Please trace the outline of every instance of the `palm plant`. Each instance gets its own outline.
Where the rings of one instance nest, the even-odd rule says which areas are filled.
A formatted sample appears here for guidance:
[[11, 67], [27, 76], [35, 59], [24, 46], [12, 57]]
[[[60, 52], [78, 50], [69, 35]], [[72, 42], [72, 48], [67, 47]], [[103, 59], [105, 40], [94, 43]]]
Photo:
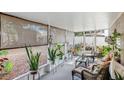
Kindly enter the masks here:
[[55, 60], [57, 56], [57, 49], [52, 48], [48, 48], [48, 52], [49, 58], [47, 59], [51, 61], [53, 65], [55, 64]]
[[28, 56], [28, 61], [27, 61], [30, 67], [30, 71], [34, 71], [37, 72], [39, 65], [39, 61], [41, 53], [39, 52], [38, 54], [38, 52], [35, 54], [34, 55], [31, 48], [26, 46], [25, 48]]

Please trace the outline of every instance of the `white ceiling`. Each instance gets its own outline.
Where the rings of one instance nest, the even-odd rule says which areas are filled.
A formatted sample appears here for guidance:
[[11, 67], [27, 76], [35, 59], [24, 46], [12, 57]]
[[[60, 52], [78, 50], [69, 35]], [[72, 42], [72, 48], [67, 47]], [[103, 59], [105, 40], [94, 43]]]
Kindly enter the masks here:
[[120, 14], [120, 12], [6, 12], [6, 14], [8, 14], [16, 16], [30, 20], [43, 23], [52, 25], [58, 27], [74, 31], [83, 31], [99, 29], [107, 29]]

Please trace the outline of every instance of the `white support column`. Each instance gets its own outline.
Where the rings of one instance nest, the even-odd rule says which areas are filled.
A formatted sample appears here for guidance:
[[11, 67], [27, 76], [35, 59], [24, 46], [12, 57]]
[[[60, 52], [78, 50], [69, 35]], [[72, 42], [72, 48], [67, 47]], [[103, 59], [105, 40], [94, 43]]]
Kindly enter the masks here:
[[48, 47], [51, 47], [50, 41], [49, 41], [51, 37], [51, 34], [50, 25], [48, 25]]
[[65, 32], [65, 45], [64, 43], [65, 47], [65, 51], [64, 51], [66, 55], [68, 50], [67, 41], [67, 29]]
[[75, 45], [75, 36], [74, 34], [73, 41], [73, 48]]
[[96, 50], [96, 34], [97, 34], [95, 29], [94, 38], [94, 53]]
[[94, 22], [93, 22], [95, 27], [95, 31], [94, 38], [94, 53], [96, 50], [96, 38], [97, 30], [96, 19], [95, 21], [96, 17], [95, 15], [94, 17]]
[[86, 43], [85, 38], [85, 33], [84, 31], [83, 40], [84, 47], [83, 51], [85, 54], [85, 47]]
[[82, 45], [82, 36], [80, 36], [81, 42]]

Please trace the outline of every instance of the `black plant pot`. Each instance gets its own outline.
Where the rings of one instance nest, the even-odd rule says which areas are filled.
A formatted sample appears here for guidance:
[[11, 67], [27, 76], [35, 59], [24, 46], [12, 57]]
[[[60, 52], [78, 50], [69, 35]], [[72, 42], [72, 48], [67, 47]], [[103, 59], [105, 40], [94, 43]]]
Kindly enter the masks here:
[[31, 70], [30, 73], [33, 77], [33, 80], [35, 80], [35, 76], [39, 73], [38, 72], [37, 70]]
[[31, 70], [30, 73], [33, 74], [37, 74], [38, 71], [36, 70]]

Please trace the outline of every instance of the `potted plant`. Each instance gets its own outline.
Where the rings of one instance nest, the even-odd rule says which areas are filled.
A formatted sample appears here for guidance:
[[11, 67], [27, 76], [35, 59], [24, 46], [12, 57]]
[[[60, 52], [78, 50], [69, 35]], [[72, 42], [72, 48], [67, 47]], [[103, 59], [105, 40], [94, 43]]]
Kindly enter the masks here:
[[102, 46], [101, 56], [103, 57], [107, 55], [112, 49], [111, 46], [107, 45], [109, 46]]
[[62, 49], [64, 45], [62, 44], [56, 44], [57, 54], [57, 56], [59, 60], [59, 64], [63, 63], [63, 58], [64, 54], [62, 50]]
[[48, 60], [49, 60], [51, 64], [51, 70], [52, 68], [52, 64], [54, 69], [53, 69], [55, 72], [55, 61], [57, 57], [57, 49], [55, 48], [48, 48], [48, 53], [49, 57]]
[[116, 28], [110, 37], [109, 35], [106, 39], [106, 43], [107, 42], [112, 46], [113, 56], [113, 61], [112, 59], [113, 62], [111, 62], [110, 65], [110, 74], [112, 78], [115, 78], [115, 75], [113, 69], [114, 71], [114, 62], [113, 64], [114, 61], [119, 61], [120, 64], [120, 53], [121, 49], [118, 47], [117, 42], [117, 38], [118, 40], [121, 36], [121, 34], [116, 31]]
[[74, 48], [74, 55], [80, 55], [81, 48], [82, 48], [81, 44], [76, 44]]
[[112, 45], [113, 55], [114, 53], [114, 59], [119, 59], [120, 57], [120, 53], [121, 49], [118, 47], [117, 43], [117, 39], [120, 38], [121, 34], [116, 31], [116, 29], [115, 29], [111, 36], [107, 37], [106, 40], [108, 43]]
[[[37, 74], [39, 66], [39, 61], [41, 53], [39, 52], [38, 51], [35, 55], [33, 52], [31, 48], [32, 47], [28, 47], [26, 46], [25, 48], [27, 53], [28, 59], [27, 63], [29, 64], [30, 69], [30, 73], [34, 75], [33, 76], [35, 76], [35, 74]], [[32, 78], [34, 79], [34, 77]]]
[[59, 58], [59, 60], [62, 60], [64, 55], [64, 54], [60, 49], [58, 53], [57, 54], [57, 55]]

